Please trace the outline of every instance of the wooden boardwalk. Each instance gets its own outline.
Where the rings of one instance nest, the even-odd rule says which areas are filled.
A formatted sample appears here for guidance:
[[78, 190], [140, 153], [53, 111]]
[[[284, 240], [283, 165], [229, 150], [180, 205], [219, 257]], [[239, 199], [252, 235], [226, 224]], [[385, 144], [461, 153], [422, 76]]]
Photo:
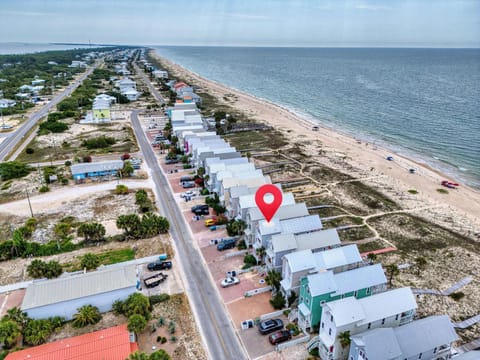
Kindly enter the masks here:
[[415, 294], [427, 294], [443, 296], [447, 296], [453, 293], [470, 283], [473, 279], [474, 278], [469, 277], [465, 277], [455, 284], [449, 288], [443, 291], [428, 289], [420, 289], [412, 288], [412, 292]]

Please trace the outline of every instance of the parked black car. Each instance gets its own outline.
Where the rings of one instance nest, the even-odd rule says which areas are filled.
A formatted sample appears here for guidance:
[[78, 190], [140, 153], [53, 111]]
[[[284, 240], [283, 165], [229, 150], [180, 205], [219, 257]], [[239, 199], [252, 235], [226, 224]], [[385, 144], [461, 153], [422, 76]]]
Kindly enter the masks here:
[[222, 239], [218, 245], [217, 246], [217, 250], [221, 251], [229, 249], [234, 248], [236, 243], [236, 240], [232, 238], [233, 239]]
[[172, 267], [172, 262], [170, 261], [155, 261], [157, 262], [149, 263], [147, 266], [148, 270], [153, 271], [160, 270], [171, 269]]
[[269, 336], [269, 340], [272, 345], [274, 345], [290, 340], [292, 337], [291, 333], [287, 330], [282, 330], [272, 334]]
[[282, 320], [280, 319], [271, 319], [260, 322], [258, 326], [259, 332], [263, 335], [265, 335], [271, 333], [271, 332], [283, 329], [284, 324]]
[[192, 213], [193, 213], [196, 215], [208, 215], [209, 213], [209, 206], [207, 205], [196, 205], [191, 208]]

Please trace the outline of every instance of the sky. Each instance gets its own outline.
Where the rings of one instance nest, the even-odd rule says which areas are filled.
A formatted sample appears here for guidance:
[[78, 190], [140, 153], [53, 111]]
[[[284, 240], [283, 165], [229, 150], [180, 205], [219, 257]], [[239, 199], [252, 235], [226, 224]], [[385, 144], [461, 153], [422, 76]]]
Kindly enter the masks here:
[[330, 46], [351, 47], [480, 47], [480, 0], [249, 0], [39, 0], [0, 0], [0, 42], [54, 42], [143, 45], [201, 45], [224, 46], [303, 46], [326, 47]]

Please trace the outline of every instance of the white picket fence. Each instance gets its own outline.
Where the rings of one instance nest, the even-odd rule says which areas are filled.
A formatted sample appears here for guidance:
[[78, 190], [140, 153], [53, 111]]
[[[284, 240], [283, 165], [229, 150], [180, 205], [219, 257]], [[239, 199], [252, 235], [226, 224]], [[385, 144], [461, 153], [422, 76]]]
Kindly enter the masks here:
[[256, 295], [266, 292], [271, 291], [271, 287], [269, 286], [265, 287], [252, 290], [245, 292], [244, 296], [246, 297], [250, 297]]
[[275, 348], [277, 352], [285, 349], [289, 347], [294, 346], [299, 344], [308, 342], [310, 338], [310, 335], [304, 335], [303, 337], [295, 339], [290, 341], [277, 344]]

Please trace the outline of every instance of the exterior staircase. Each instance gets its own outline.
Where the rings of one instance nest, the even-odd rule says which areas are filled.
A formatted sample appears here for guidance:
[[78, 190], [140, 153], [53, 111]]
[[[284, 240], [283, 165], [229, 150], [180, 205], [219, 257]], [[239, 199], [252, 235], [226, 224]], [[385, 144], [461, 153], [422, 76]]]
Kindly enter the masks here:
[[307, 350], [310, 351], [313, 349], [318, 347], [319, 345], [319, 337], [318, 335], [314, 335], [308, 342], [306, 346], [307, 346]]

